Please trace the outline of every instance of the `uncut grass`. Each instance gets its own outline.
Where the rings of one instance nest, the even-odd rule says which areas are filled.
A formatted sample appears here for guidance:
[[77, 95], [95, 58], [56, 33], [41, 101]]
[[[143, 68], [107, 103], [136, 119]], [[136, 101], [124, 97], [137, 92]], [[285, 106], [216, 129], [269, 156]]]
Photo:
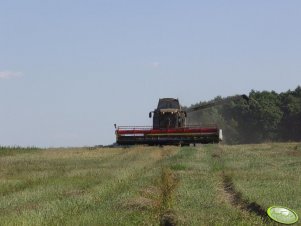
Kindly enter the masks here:
[[159, 224], [162, 213], [162, 183], [161, 179], [164, 169], [173, 172], [177, 179], [177, 185], [168, 202], [168, 207], [175, 215], [179, 225], [265, 225], [261, 218], [252, 213], [247, 212], [232, 204], [223, 188], [222, 175], [226, 175], [231, 178], [236, 190], [242, 194], [244, 200], [257, 203], [264, 208], [273, 205], [285, 205], [295, 210], [300, 216], [301, 212], [300, 202], [301, 192], [300, 177], [301, 145], [297, 143], [285, 144], [240, 145], [236, 146], [206, 145], [197, 148], [189, 147], [184, 148], [172, 147], [159, 148], [155, 147], [115, 148], [111, 149], [55, 149], [15, 151], [12, 155], [7, 149], [0, 159], [0, 222], [5, 225], [155, 225]]
[[301, 202], [301, 169], [300, 165], [301, 161], [301, 144], [284, 144], [266, 144], [233, 146], [215, 145], [205, 145], [201, 147], [184, 149], [185, 151], [182, 159], [173, 159], [172, 166], [180, 175], [180, 185], [177, 191], [176, 202], [175, 208], [177, 212], [181, 225], [276, 225], [276, 223], [271, 221], [266, 221], [259, 216], [252, 212], [247, 211], [244, 207], [245, 203], [238, 204], [234, 204], [230, 196], [223, 187], [223, 176], [225, 175], [231, 178], [236, 191], [242, 194], [242, 201], [250, 203], [255, 202], [264, 210], [273, 205], [282, 205], [294, 209], [300, 216], [301, 212], [300, 204]]
[[180, 225], [242, 225], [240, 224], [249, 225], [260, 224], [261, 221], [255, 216], [250, 216], [247, 214], [234, 207], [226, 201], [222, 194], [220, 173], [223, 168], [223, 164], [220, 160], [216, 161], [212, 156], [212, 152], [220, 152], [215, 150], [218, 146], [207, 145], [197, 149], [190, 148], [184, 151], [191, 153], [181, 160], [186, 166], [188, 170], [180, 171], [180, 178], [181, 182], [177, 192], [175, 208], [178, 214]]
[[5, 156], [11, 156], [19, 154], [31, 153], [35, 151], [39, 151], [40, 149], [41, 148], [33, 147], [21, 147], [15, 146], [17, 147], [12, 147], [0, 146], [0, 157]]
[[271, 144], [254, 145], [244, 146], [224, 147], [225, 157], [227, 163], [225, 169], [232, 178], [238, 189], [247, 197], [251, 200], [255, 201], [265, 208], [276, 205], [286, 206], [295, 210], [300, 216], [301, 212], [301, 143], [291, 143], [287, 144], [283, 143], [275, 143]]
[[150, 186], [156, 182], [162, 161], [178, 151], [174, 148], [170, 149], [166, 148], [162, 149], [140, 147], [129, 149], [102, 149], [96, 150], [76, 149], [42, 150], [38, 152], [28, 153], [28, 155], [6, 156], [0, 159], [0, 178], [1, 188], [0, 213], [1, 223], [5, 224], [46, 225], [69, 225], [92, 224], [96, 225], [133, 224], [158, 224], [157, 213], [151, 209], [142, 213], [137, 209], [123, 205], [131, 198], [136, 198], [142, 188]]

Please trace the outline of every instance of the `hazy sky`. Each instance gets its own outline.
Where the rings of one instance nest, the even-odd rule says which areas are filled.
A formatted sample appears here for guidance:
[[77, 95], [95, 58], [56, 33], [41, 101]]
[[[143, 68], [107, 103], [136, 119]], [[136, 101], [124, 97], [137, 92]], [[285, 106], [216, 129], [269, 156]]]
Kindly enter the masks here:
[[188, 106], [197, 102], [211, 99], [218, 95], [225, 96], [247, 93], [252, 89], [260, 91], [265, 90], [281, 92], [296, 88], [301, 82], [301, 0], [296, 0], [208, 1], [116, 0], [87, 0], [83, 1], [69, 0], [0, 0], [0, 145], [70, 146], [109, 144], [115, 141], [113, 124], [124, 125], [152, 125], [147, 113], [155, 108], [160, 97], [178, 97], [182, 104]]

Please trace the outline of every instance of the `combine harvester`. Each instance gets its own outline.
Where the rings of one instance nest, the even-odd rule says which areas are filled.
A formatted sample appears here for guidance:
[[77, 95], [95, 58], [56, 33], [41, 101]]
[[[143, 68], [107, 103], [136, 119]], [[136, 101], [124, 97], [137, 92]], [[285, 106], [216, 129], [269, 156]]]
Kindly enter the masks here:
[[176, 145], [187, 146], [191, 144], [195, 144], [200, 143], [204, 144], [209, 143], [219, 143], [222, 139], [222, 130], [215, 124], [203, 126], [197, 125], [190, 125], [186, 124], [186, 118], [189, 113], [226, 103], [232, 100], [241, 99], [248, 101], [250, 99], [245, 95], [238, 95], [223, 99], [218, 101], [205, 104], [190, 108], [187, 111], [183, 110], [178, 100], [173, 98], [166, 98], [160, 99], [157, 108], [153, 111], [149, 113], [149, 118], [153, 117], [153, 126], [149, 127], [135, 126], [136, 127], [124, 126], [117, 126], [115, 125], [116, 143], [120, 145], [134, 145], [138, 144], [157, 145]]

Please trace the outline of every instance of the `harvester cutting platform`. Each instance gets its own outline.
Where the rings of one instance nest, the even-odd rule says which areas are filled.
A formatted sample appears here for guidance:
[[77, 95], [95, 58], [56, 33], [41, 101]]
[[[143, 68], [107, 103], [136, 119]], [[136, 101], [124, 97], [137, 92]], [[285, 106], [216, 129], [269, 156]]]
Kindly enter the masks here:
[[183, 110], [178, 100], [173, 98], [164, 98], [160, 99], [157, 108], [153, 111], [149, 113], [149, 118], [153, 117], [153, 127], [145, 127], [137, 126], [133, 127], [127, 126], [122, 126], [116, 127], [116, 140], [117, 144], [124, 145], [146, 144], [149, 145], [187, 145], [201, 143], [219, 143], [222, 139], [222, 131], [216, 124], [206, 125], [192, 125], [186, 124], [186, 118], [189, 113], [221, 104], [233, 100], [242, 98], [243, 99], [248, 100], [248, 96], [244, 95], [239, 96], [237, 95], [218, 101], [200, 105], [189, 109], [187, 111]]

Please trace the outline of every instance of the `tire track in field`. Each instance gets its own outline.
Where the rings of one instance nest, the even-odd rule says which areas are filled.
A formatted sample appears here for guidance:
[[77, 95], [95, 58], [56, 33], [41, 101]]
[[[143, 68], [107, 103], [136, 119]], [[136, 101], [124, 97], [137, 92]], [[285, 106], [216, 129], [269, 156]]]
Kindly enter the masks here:
[[[106, 184], [106, 188], [103, 189], [101, 194], [105, 200], [108, 196], [109, 197], [121, 188], [128, 185], [133, 181], [144, 175], [148, 171], [153, 169], [156, 165], [165, 160], [177, 154], [179, 150], [171, 150], [168, 148], [164, 150], [150, 148], [149, 147], [147, 151], [143, 146], [140, 150], [136, 148], [129, 149], [126, 156], [125, 155], [122, 162], [127, 162], [127, 158], [129, 159], [134, 158], [132, 164], [126, 167], [127, 170], [121, 175], [114, 178]], [[144, 156], [151, 157], [146, 161], [136, 156], [140, 152], [145, 153]], [[144, 162], [140, 166], [136, 163], [140, 161]], [[121, 165], [123, 164], [125, 163], [121, 163]], [[125, 166], [121, 167], [122, 168]]]
[[212, 169], [214, 171], [221, 174], [222, 190], [227, 201], [234, 207], [246, 212], [255, 214], [262, 219], [265, 224], [269, 224], [270, 220], [266, 213], [265, 209], [257, 203], [255, 202], [249, 201], [248, 199], [244, 198], [242, 193], [236, 190], [236, 189], [231, 177], [226, 174], [225, 171], [224, 161], [225, 161], [223, 157], [224, 153], [224, 151], [221, 146], [219, 146], [212, 150], [211, 157], [211, 164], [213, 164]]
[[[173, 208], [174, 202], [174, 193], [177, 188], [180, 181], [179, 175], [175, 171], [171, 169], [171, 165], [174, 161], [182, 159], [194, 154], [195, 152], [191, 151], [187, 152], [187, 150], [183, 151], [183, 149], [176, 149], [173, 147], [166, 147], [162, 148], [153, 150], [150, 154], [155, 161], [150, 165], [144, 168], [140, 173], [144, 174], [143, 171], [147, 171], [153, 168], [159, 169], [157, 168], [161, 168], [161, 172], [154, 177], [155, 183], [150, 187], [145, 188], [140, 190], [140, 195], [125, 201], [125, 207], [130, 209], [147, 210], [152, 210], [154, 218], [158, 220], [159, 225], [164, 226], [173, 226], [178, 225], [178, 217], [176, 212]], [[140, 177], [141, 175], [137, 176]]]
[[257, 203], [256, 202], [252, 202], [244, 198], [242, 193], [236, 190], [235, 186], [230, 176], [225, 175], [224, 171], [221, 176], [222, 178], [223, 190], [226, 194], [227, 201], [228, 200], [231, 204], [231, 205], [242, 210], [242, 211], [246, 211], [249, 213], [253, 213], [255, 214], [262, 219], [265, 224], [269, 223], [270, 221], [268, 217], [264, 208]]

